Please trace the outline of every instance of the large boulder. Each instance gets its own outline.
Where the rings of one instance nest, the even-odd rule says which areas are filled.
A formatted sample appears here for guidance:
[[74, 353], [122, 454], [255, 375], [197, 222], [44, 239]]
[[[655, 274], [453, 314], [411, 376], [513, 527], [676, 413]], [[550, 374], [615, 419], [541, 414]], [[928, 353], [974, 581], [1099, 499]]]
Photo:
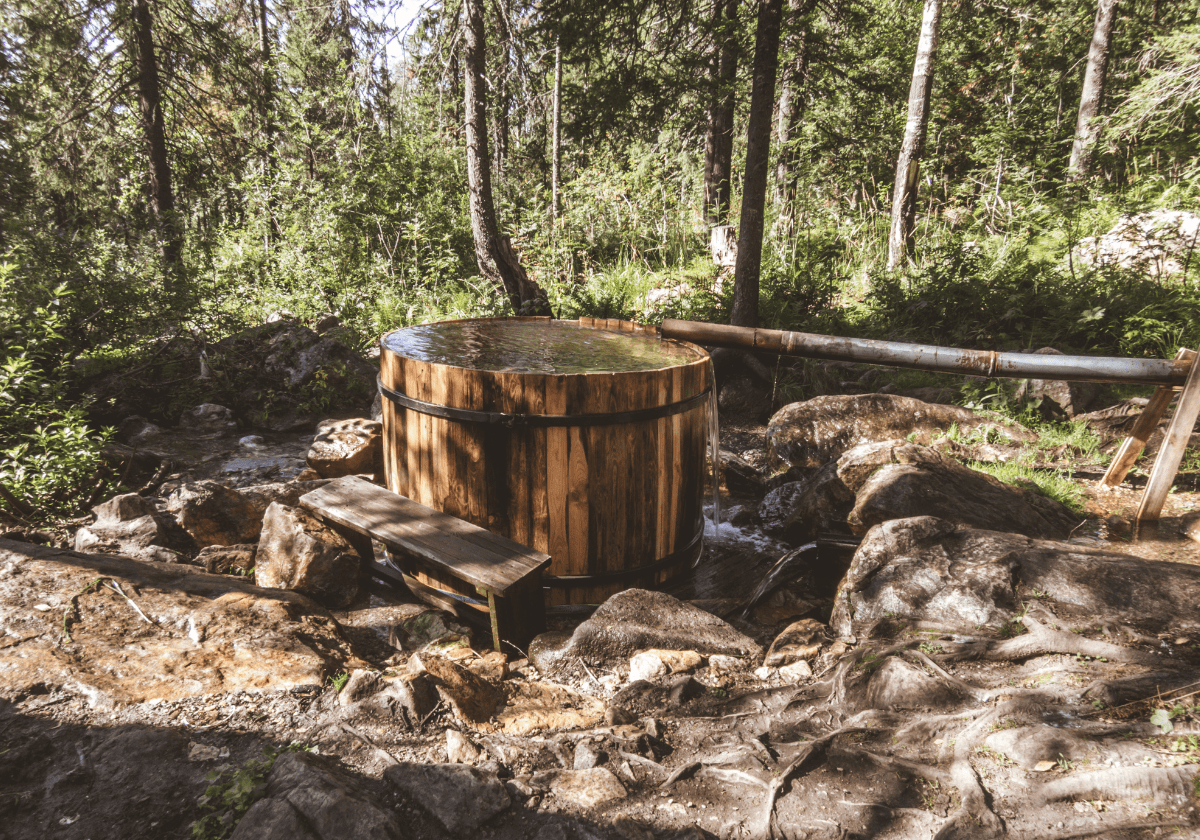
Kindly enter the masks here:
[[[79, 553], [0, 539], [0, 625], [15, 642], [0, 649], [0, 695], [18, 696], [29, 691], [62, 688], [85, 697], [93, 705], [179, 699], [221, 692], [277, 690], [322, 683], [326, 677], [356, 661], [332, 616], [308, 599], [296, 593], [262, 589], [237, 578], [207, 574], [187, 565], [142, 562], [124, 557]], [[124, 596], [108, 586], [114, 582]]]
[[458, 764], [427, 764], [401, 763], [388, 767], [384, 772], [384, 778], [413, 802], [417, 803], [439, 821], [453, 837], [473, 837], [482, 825], [511, 805], [511, 799], [504, 784], [496, 777], [475, 768]]
[[221, 366], [223, 359], [236, 364], [242, 373], [232, 382], [236, 404], [255, 424], [277, 431], [289, 431], [310, 427], [332, 410], [352, 408], [362, 410], [369, 405], [374, 394], [377, 369], [352, 349], [329, 335], [323, 336], [292, 320], [286, 318], [249, 329], [221, 341], [213, 349], [214, 366]]
[[267, 779], [267, 795], [248, 810], [232, 835], [234, 840], [401, 840], [410, 836], [393, 809], [366, 791], [363, 784], [354, 780], [342, 771], [330, 767], [319, 757], [299, 752], [288, 752], [277, 759]]
[[728, 623], [713, 615], [663, 593], [638, 589], [629, 589], [612, 596], [568, 637], [550, 632], [536, 638], [530, 647], [530, 660], [543, 672], [553, 671], [558, 663], [577, 657], [590, 664], [610, 666], [625, 661], [639, 651], [657, 649], [694, 651], [703, 655], [716, 654], [758, 658], [762, 656], [762, 647]]
[[205, 480], [182, 486], [167, 499], [166, 507], [175, 517], [179, 524], [193, 539], [200, 548], [212, 545], [232, 545], [256, 541], [261, 530], [262, 515], [248, 499], [233, 489], [213, 480]]
[[318, 424], [317, 431], [307, 454], [306, 463], [323, 478], [330, 479], [349, 475], [370, 474], [381, 480], [383, 476], [383, 453], [382, 422], [357, 418], [346, 420], [326, 420]]
[[1001, 417], [978, 414], [962, 407], [926, 403], [912, 398], [877, 393], [873, 394], [824, 396], [785, 406], [772, 416], [768, 424], [767, 437], [773, 457], [784, 464], [805, 468], [818, 468], [859, 444], [899, 439], [928, 444], [954, 426], [964, 431], [988, 430], [1015, 441], [1029, 442], [1038, 439], [1033, 432]]
[[[855, 492], [855, 503], [846, 520], [853, 534], [863, 534], [873, 526], [885, 521], [923, 515], [936, 516], [968, 527], [1017, 533], [1042, 539], [1066, 539], [1081, 520], [1062, 504], [1030, 489], [1008, 485], [987, 474], [968, 468], [932, 449], [908, 443], [896, 445], [852, 450], [837, 461], [839, 477]], [[877, 464], [881, 457], [889, 457], [891, 463]]]
[[345, 539], [303, 510], [274, 502], [267, 508], [255, 558], [255, 579], [260, 586], [298, 591], [331, 608], [346, 607], [357, 595], [360, 558]]
[[[1084, 382], [1030, 379], [1022, 383], [1017, 390], [1016, 398], [1040, 401], [1044, 412], [1052, 415], [1063, 414], [1071, 418], [1088, 411], [1099, 395], [1101, 387], [1098, 383]], [[1041, 355], [1065, 355], [1052, 347], [1044, 347], [1034, 352]]]
[[1160, 278], [1181, 274], [1188, 255], [1194, 247], [1200, 230], [1200, 216], [1188, 211], [1163, 209], [1120, 217], [1108, 232], [1100, 236], [1082, 238], [1077, 245], [1077, 256], [1089, 265], [1111, 265], [1139, 273], [1149, 278]]
[[1056, 604], [1055, 612], [1066, 620], [1073, 616], [1086, 623], [1124, 623], [1153, 632], [1168, 628], [1184, 636], [1200, 628], [1194, 605], [1200, 597], [1200, 567], [1139, 558], [1061, 542], [1033, 539], [1015, 534], [957, 527], [954, 523], [928, 516], [888, 521], [871, 529], [863, 540], [836, 595], [831, 627], [841, 636], [860, 636], [884, 617], [904, 621], [926, 621], [949, 629], [1002, 628], [1019, 611], [1021, 598], [1035, 595]]

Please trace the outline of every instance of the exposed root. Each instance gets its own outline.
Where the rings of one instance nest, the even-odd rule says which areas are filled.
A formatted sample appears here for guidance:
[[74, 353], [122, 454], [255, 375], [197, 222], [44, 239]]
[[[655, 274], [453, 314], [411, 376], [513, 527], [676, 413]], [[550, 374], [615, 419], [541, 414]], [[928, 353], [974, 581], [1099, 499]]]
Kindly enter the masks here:
[[1027, 615], [1020, 620], [1028, 630], [1027, 634], [1006, 640], [963, 643], [940, 658], [948, 662], [971, 660], [1002, 661], [1021, 660], [1052, 653], [1078, 655], [1124, 663], [1152, 666], [1161, 666], [1164, 660], [1157, 654], [1090, 639], [1069, 632], [1052, 629]]
[[871, 761], [879, 766], [890, 770], [898, 774], [905, 774], [919, 778], [942, 785], [951, 785], [951, 777], [948, 772], [932, 765], [909, 761], [892, 756], [883, 756], [864, 750], [851, 747], [843, 747], [840, 751]]
[[1194, 789], [1194, 780], [1200, 770], [1200, 766], [1194, 765], [1172, 767], [1121, 767], [1084, 773], [1076, 773], [1047, 783], [1040, 788], [1036, 797], [1043, 803], [1075, 798], [1115, 800], [1149, 796], [1157, 800], [1168, 800], [1173, 797], [1189, 797]]

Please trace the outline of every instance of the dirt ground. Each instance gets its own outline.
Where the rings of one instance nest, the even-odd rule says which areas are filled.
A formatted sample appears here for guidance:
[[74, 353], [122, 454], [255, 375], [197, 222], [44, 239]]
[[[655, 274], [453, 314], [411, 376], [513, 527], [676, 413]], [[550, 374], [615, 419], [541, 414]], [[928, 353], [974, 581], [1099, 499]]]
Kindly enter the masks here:
[[[1195, 783], [1163, 781], [1170, 772], [1192, 772], [1200, 758], [1195, 719], [1183, 713], [1170, 736], [1149, 722], [1156, 695], [1195, 708], [1200, 670], [1200, 638], [1140, 638], [1122, 648], [1138, 655], [1086, 655], [1053, 649], [1014, 659], [955, 657], [962, 645], [1000, 643], [911, 627], [895, 629], [895, 636], [828, 645], [800, 683], [706, 664], [693, 672], [680, 697], [662, 689], [631, 691], [622, 669], [597, 673], [582, 664], [544, 675], [519, 662], [504, 690], [545, 680], [628, 710], [629, 719], [519, 736], [470, 729], [442, 707], [415, 728], [339, 718], [329, 679], [280, 691], [221, 693], [115, 705], [94, 702], [64, 685], [0, 688], [0, 838], [183, 838], [203, 815], [208, 777], [220, 768], [244, 771], [270, 751], [300, 744], [342, 767], [361, 787], [394, 806], [413, 838], [449, 836], [420, 802], [408, 801], [381, 780], [383, 769], [396, 762], [442, 763], [447, 757], [446, 729], [462, 729], [483, 751], [482, 763], [523, 784], [541, 772], [569, 766], [581, 743], [600, 755], [627, 788], [628, 796], [590, 808], [574, 806], [529, 784], [530, 793], [478, 832], [488, 838], [673, 838], [962, 837], [1083, 838], [1199, 837]], [[1200, 505], [1195, 483], [1171, 494], [1160, 525], [1135, 533], [1130, 523], [1141, 493], [1137, 484], [1111, 491], [1096, 489], [1097, 476], [1083, 479], [1090, 516], [1072, 539], [1151, 559], [1200, 565], [1200, 546], [1180, 534], [1181, 519]], [[223, 438], [178, 448], [178, 468], [164, 483], [217, 475], [243, 483], [286, 479], [297, 470], [309, 437], [281, 434], [252, 449]], [[743, 600], [786, 547], [754, 533], [713, 536], [697, 577], [676, 594], [703, 602]], [[359, 660], [381, 670], [397, 662], [386, 629], [421, 608], [389, 588], [373, 582], [350, 608], [334, 613]], [[785, 585], [766, 603], [734, 624], [766, 645], [806, 601], [812, 616], [826, 621], [832, 592], [790, 591]], [[725, 422], [721, 446], [739, 454], [763, 450], [765, 427], [751, 422]], [[1079, 617], [1035, 611], [1026, 616], [1029, 637]], [[1074, 627], [1077, 637], [1108, 645], [1106, 631], [1083, 622]], [[570, 630], [583, 616], [555, 616], [556, 629]], [[751, 501], [727, 495], [726, 510]]]

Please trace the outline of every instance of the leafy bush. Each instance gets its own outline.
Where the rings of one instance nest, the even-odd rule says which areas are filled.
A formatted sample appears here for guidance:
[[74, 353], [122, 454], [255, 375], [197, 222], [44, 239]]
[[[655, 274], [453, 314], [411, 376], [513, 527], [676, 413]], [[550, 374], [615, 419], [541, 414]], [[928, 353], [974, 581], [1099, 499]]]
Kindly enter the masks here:
[[106, 476], [100, 450], [112, 434], [106, 430], [95, 432], [87, 426], [84, 406], [69, 401], [65, 392], [64, 332], [70, 291], [63, 284], [50, 288], [25, 275], [11, 254], [0, 266], [0, 421], [5, 449], [0, 450], [0, 507], [25, 520], [42, 520], [74, 513], [114, 485]]

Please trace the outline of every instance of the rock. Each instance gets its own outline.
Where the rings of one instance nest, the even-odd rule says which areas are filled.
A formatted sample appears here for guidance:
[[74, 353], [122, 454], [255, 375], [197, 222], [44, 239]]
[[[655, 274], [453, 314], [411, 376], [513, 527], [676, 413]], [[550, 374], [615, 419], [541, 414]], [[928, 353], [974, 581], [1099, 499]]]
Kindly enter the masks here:
[[[1098, 383], [1055, 380], [1045, 380], [1031, 379], [1022, 383], [1017, 389], [1016, 398], [1024, 400], [1041, 400], [1044, 408], [1047, 400], [1053, 404], [1052, 414], [1064, 414], [1068, 417], [1073, 418], [1087, 411], [1099, 395], [1101, 387]], [[1044, 347], [1034, 352], [1040, 355], [1065, 355], [1052, 347]]]
[[[548, 786], [553, 795], [564, 802], [577, 807], [588, 809], [607, 802], [627, 797], [627, 792], [624, 786], [613, 773], [605, 768], [597, 768], [573, 770], [549, 771]], [[542, 774], [535, 774], [535, 783]]]
[[[800, 491], [792, 496], [792, 507], [779, 525], [770, 532], [795, 545], [806, 543], [821, 533], [846, 529], [846, 519], [854, 506], [855, 495], [844, 483], [838, 473], [838, 460], [827, 464], [807, 481], [798, 483]], [[879, 444], [866, 444], [865, 446], [879, 446]]]
[[236, 430], [237, 424], [232, 411], [227, 407], [210, 403], [204, 403], [182, 413], [179, 419], [179, 425], [182, 429], [203, 434], [222, 434]]
[[764, 664], [769, 667], [779, 668], [800, 661], [807, 661], [815, 658], [825, 642], [825, 626], [820, 622], [813, 619], [802, 619], [791, 624], [775, 638], [767, 654]]
[[1125, 623], [1152, 633], [1166, 628], [1183, 633], [1200, 626], [1193, 607], [1200, 599], [1200, 567], [1133, 557], [1067, 543], [1031, 539], [1016, 534], [958, 528], [952, 523], [931, 516], [889, 521], [870, 529], [862, 542], [837, 593], [830, 627], [841, 637], [866, 635], [879, 620], [924, 621], [949, 629], [982, 627], [997, 630], [1012, 619], [1017, 609], [1017, 586], [1042, 593], [1060, 616], [1078, 615], [1087, 622]]
[[576, 746], [573, 757], [572, 769], [577, 770], [587, 770], [596, 767], [601, 761], [600, 755], [589, 745], [583, 742], [579, 742]]
[[782, 536], [786, 530], [788, 520], [798, 501], [809, 486], [810, 481], [802, 480], [785, 483], [769, 491], [758, 505], [756, 512], [763, 531], [773, 536]]
[[298, 591], [329, 607], [345, 607], [357, 596], [360, 559], [346, 540], [303, 510], [273, 502], [267, 509], [257, 550], [255, 572], [256, 582], [263, 587]]
[[383, 476], [383, 456], [382, 423], [364, 419], [326, 420], [318, 424], [317, 432], [307, 454], [306, 463], [325, 479], [351, 475], [370, 474], [381, 480]]
[[330, 335], [322, 336], [291, 319], [283, 319], [246, 330], [222, 340], [213, 349], [214, 358], [238, 359], [238, 369], [247, 372], [235, 397], [239, 411], [255, 420], [256, 424], [275, 431], [292, 431], [313, 426], [321, 417], [315, 414], [319, 410], [327, 417], [330, 410], [350, 409], [363, 410], [374, 396], [377, 368], [364, 360], [353, 350]]
[[718, 392], [718, 405], [721, 410], [765, 419], [771, 409], [771, 394], [772, 378], [770, 370], [751, 354], [745, 351], [728, 348], [717, 348], [710, 352], [714, 367]]
[[238, 488], [236, 492], [249, 502], [255, 512], [254, 516], [258, 521], [259, 532], [261, 532], [261, 522], [267, 509], [272, 502], [294, 507], [299, 504], [299, 499], [305, 494], [321, 487], [328, 483], [328, 479], [302, 480], [297, 479], [286, 482], [277, 482]]
[[565, 687], [547, 682], [530, 683], [521, 681], [516, 686], [508, 707], [496, 715], [499, 726], [505, 734], [522, 736], [538, 730], [577, 729], [597, 725], [605, 716], [605, 704], [597, 698], [581, 694]]
[[262, 517], [251, 502], [236, 491], [212, 480], [205, 480], [180, 487], [167, 500], [166, 507], [200, 548], [212, 545], [229, 545], [249, 543], [258, 540], [262, 525]]
[[[0, 694], [27, 692], [34, 685], [64, 688], [96, 705], [178, 699], [223, 692], [277, 690], [322, 683], [327, 675], [356, 661], [332, 616], [299, 594], [261, 589], [236, 578], [206, 574], [190, 566], [145, 563], [123, 557], [83, 554], [0, 539], [0, 626], [22, 643], [0, 649]], [[115, 581], [156, 626], [148, 624], [112, 591], [83, 591], [100, 576]], [[27, 607], [39, 602], [53, 607], [43, 613]], [[63, 637], [64, 622], [71, 638]]]
[[344, 707], [360, 701], [378, 692], [384, 684], [378, 672], [366, 669], [357, 669], [351, 672], [337, 696], [337, 701], [339, 705]]
[[666, 664], [658, 657], [650, 652], [644, 652], [635, 655], [630, 661], [629, 681], [648, 680], [664, 675], [669, 672]]
[[448, 762], [453, 763], [471, 764], [480, 757], [480, 750], [462, 733], [453, 729], [446, 729], [446, 736], [447, 745], [446, 749]]
[[426, 609], [394, 625], [390, 634], [392, 644], [399, 649], [411, 652], [445, 653], [451, 650], [470, 648], [470, 629], [455, 622], [450, 614], [437, 609]]
[[206, 572], [212, 573], [247, 576], [254, 569], [257, 550], [257, 544], [252, 543], [226, 546], [209, 546], [202, 549], [195, 559], [196, 564], [203, 567]]
[[691, 676], [685, 674], [671, 681], [668, 688], [667, 703], [670, 708], [679, 708], [691, 700], [701, 695], [704, 691], [704, 686]]
[[454, 837], [469, 837], [487, 821], [511, 806], [511, 799], [503, 782], [472, 767], [459, 764], [421, 764], [401, 763], [387, 768], [384, 772], [385, 780], [427, 811]]
[[251, 450], [256, 450], [265, 446], [265, 440], [259, 435], [247, 435], [239, 439], [238, 443], [240, 447]]
[[812, 677], [813, 673], [809, 662], [803, 660], [799, 660], [778, 669], [777, 674], [782, 681], [793, 684]]
[[731, 492], [761, 498], [767, 491], [767, 482], [769, 477], [748, 461], [737, 454], [721, 448], [720, 452], [722, 481]]
[[1187, 211], [1159, 209], [1153, 211], [1120, 217], [1108, 232], [1100, 236], [1082, 238], [1077, 245], [1077, 256], [1087, 265], [1111, 265], [1141, 273], [1147, 278], [1160, 278], [1181, 274], [1186, 257], [1197, 241], [1197, 233], [1200, 229], [1200, 216]]
[[1038, 437], [1026, 428], [996, 416], [981, 415], [964, 408], [926, 403], [910, 398], [887, 394], [823, 396], [785, 406], [772, 416], [768, 425], [767, 436], [772, 456], [784, 464], [815, 469], [836, 458], [849, 449], [864, 443], [911, 438], [917, 443], [928, 444], [954, 425], [962, 430], [991, 429], [1012, 440], [1024, 442], [1034, 441]]
[[483, 724], [490, 720], [505, 703], [505, 695], [496, 687], [465, 669], [443, 658], [426, 653], [412, 655], [409, 661], [409, 672], [427, 674], [436, 687], [439, 694], [451, 707], [458, 719], [476, 725]]
[[332, 313], [325, 312], [315, 316], [313, 330], [320, 335], [342, 325], [339, 318]]
[[955, 401], [960, 397], [960, 391], [952, 388], [935, 386], [924, 386], [895, 392], [897, 396], [908, 397], [930, 404], [955, 405]]
[[[838, 476], [847, 487], [856, 493], [854, 507], [847, 516], [847, 523], [854, 534], [863, 534], [873, 526], [884, 521], [922, 515], [934, 516], [974, 528], [1012, 532], [1043, 539], [1065, 539], [1079, 523], [1079, 518], [1063, 505], [1032, 490], [1008, 485], [989, 475], [966, 467], [928, 447], [905, 443], [894, 445], [856, 448], [838, 460]], [[890, 456], [891, 463], [878, 466], [879, 461]]]
[[489, 651], [466, 663], [467, 669], [477, 676], [494, 683], [500, 683], [508, 677], [508, 663], [507, 658], [502, 652], [494, 651]]
[[1180, 525], [1180, 532], [1188, 538], [1196, 542], [1200, 542], [1200, 512], [1188, 514], [1181, 518]]
[[613, 596], [603, 604], [564, 641], [561, 635], [538, 637], [543, 642], [530, 645], [530, 659], [541, 672], [548, 674], [563, 657], [577, 656], [590, 664], [611, 666], [642, 650], [659, 649], [694, 651], [703, 655], [717, 653], [738, 656], [761, 656], [762, 648], [750, 638], [719, 618], [663, 593], [630, 588]]
[[145, 445], [162, 433], [162, 429], [146, 418], [135, 414], [124, 418], [116, 427], [115, 439], [122, 444], [137, 446]]
[[74, 537], [74, 549], [80, 551], [121, 553], [138, 559], [176, 561], [178, 557], [165, 549], [170, 541], [154, 506], [150, 501], [135, 493], [127, 493], [115, 497], [93, 508], [96, 518], [96, 522], [77, 531]]
[[288, 752], [277, 759], [267, 779], [267, 797], [250, 808], [232, 835], [232, 840], [290, 840], [295, 837], [311, 837], [323, 840], [399, 840], [409, 836], [393, 811], [344, 774], [326, 766], [318, 757], [302, 752]]

